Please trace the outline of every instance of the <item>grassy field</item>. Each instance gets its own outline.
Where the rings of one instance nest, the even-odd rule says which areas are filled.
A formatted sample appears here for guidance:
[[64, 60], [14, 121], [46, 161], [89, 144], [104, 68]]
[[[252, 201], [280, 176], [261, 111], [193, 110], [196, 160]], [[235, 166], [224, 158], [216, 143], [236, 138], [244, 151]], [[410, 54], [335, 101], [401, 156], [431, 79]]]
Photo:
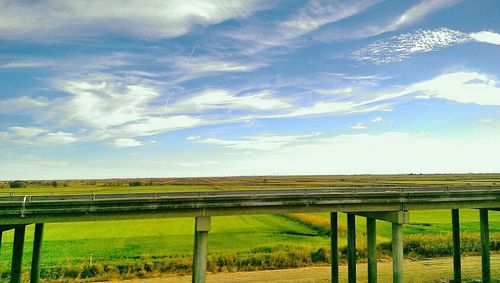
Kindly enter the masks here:
[[387, 186], [483, 186], [500, 185], [500, 174], [438, 174], [434, 175], [363, 175], [345, 176], [341, 175], [323, 176], [269, 176], [235, 177], [189, 178], [133, 179], [83, 180], [22, 181], [23, 188], [10, 188], [8, 181], [0, 181], [0, 196], [12, 194], [16, 195], [61, 194], [92, 193], [164, 192], [173, 191], [231, 190], [278, 188], [306, 188], [329, 187], [344, 187], [355, 186], [360, 187]]
[[[331, 282], [331, 270], [329, 266], [318, 266], [307, 268], [249, 272], [225, 273], [209, 273], [207, 276], [207, 283], [230, 282], [259, 283], [263, 282], [272, 283], [324, 283]], [[452, 263], [452, 258], [442, 258], [437, 259], [414, 261], [405, 260], [405, 282], [412, 283], [439, 283], [446, 282], [453, 276]], [[465, 282], [469, 282], [477, 278], [481, 278], [481, 261], [480, 257], [462, 257], [462, 275]], [[123, 281], [122, 283], [186, 283], [191, 282], [190, 276], [184, 276], [168, 275], [163, 277], [148, 279], [139, 279]], [[392, 263], [388, 261], [378, 262], [378, 282], [385, 283], [392, 282]], [[500, 255], [494, 255], [491, 259], [491, 265], [494, 283], [500, 280]], [[357, 280], [360, 282], [367, 282], [367, 263], [359, 263], [357, 266]], [[340, 282], [347, 282], [347, 266], [343, 265], [339, 269]]]
[[[91, 280], [156, 276], [162, 273], [180, 273], [189, 272], [193, 247], [194, 219], [159, 219], [145, 220], [46, 224], [42, 263], [42, 276], [52, 280], [58, 278], [93, 278]], [[300, 214], [296, 215], [269, 215], [214, 217], [209, 244], [209, 270], [218, 272], [225, 271], [275, 269], [327, 264], [329, 260], [329, 214]], [[0, 194], [33, 195], [54, 192], [58, 194], [99, 192], [110, 193], [136, 191], [147, 192], [170, 191], [281, 188], [297, 187], [304, 188], [323, 186], [337, 187], [354, 185], [365, 186], [370, 184], [417, 185], [427, 184], [464, 185], [493, 185], [500, 180], [499, 175], [475, 175], [389, 176], [323, 176], [271, 177], [176, 179], [156, 179], [140, 180], [140, 186], [129, 184], [138, 180], [57, 181], [58, 187], [51, 186], [51, 182], [26, 182], [26, 188], [6, 188], [7, 183], [1, 183]], [[404, 227], [406, 256], [410, 258], [420, 258], [447, 256], [451, 253], [451, 237], [450, 211], [411, 211], [409, 224]], [[477, 255], [479, 251], [479, 215], [477, 210], [461, 210], [461, 228], [463, 232], [463, 241], [464, 254]], [[7, 278], [12, 245], [13, 232], [5, 232], [0, 253], [0, 277]], [[390, 224], [377, 221], [379, 252], [381, 258], [389, 258]], [[491, 211], [490, 216], [490, 236], [494, 250], [500, 248], [500, 212]], [[365, 235], [365, 220], [357, 216], [357, 230], [360, 261], [364, 261]], [[340, 238], [341, 262], [345, 257], [345, 214], [340, 214]], [[25, 266], [29, 266], [33, 231], [31, 225], [27, 231], [27, 243], [25, 251]]]

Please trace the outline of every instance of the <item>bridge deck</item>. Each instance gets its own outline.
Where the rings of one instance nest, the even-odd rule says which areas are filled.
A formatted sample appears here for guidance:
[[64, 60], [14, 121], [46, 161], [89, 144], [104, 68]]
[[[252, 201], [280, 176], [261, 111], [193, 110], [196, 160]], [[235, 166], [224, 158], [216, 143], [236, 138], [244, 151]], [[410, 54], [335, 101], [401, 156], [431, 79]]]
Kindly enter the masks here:
[[257, 214], [270, 214], [304, 212], [357, 212], [468, 208], [488, 208], [492, 209], [500, 207], [500, 186], [486, 187], [385, 187], [361, 188], [357, 187], [347, 188], [291, 189], [182, 192], [114, 194], [58, 195], [36, 196], [18, 196], [0, 197], [0, 221], [1, 225], [58, 222], [87, 221], [173, 217], [188, 217]]

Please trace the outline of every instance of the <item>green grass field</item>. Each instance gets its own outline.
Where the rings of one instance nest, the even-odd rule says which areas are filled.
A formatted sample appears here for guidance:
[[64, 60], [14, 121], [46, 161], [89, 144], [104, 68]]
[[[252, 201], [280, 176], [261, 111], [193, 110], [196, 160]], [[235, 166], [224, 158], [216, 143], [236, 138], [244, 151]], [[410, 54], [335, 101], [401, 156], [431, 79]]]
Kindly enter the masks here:
[[[127, 278], [158, 275], [159, 272], [186, 272], [190, 264], [193, 246], [194, 219], [166, 219], [46, 224], [42, 263], [42, 275], [47, 278], [76, 277], [96, 277], [93, 279]], [[311, 223], [306, 220], [298, 220], [290, 216], [272, 215], [213, 217], [209, 240], [209, 270], [218, 271], [254, 270], [272, 268], [296, 267], [329, 263], [322, 250], [329, 253], [328, 214], [308, 214], [321, 223]], [[20, 189], [0, 188], [1, 194], [42, 194], [56, 190], [59, 194], [90, 192], [168, 191], [259, 188], [276, 187], [288, 187], [295, 182], [306, 188], [329, 184], [369, 184], [366, 176], [349, 179], [345, 177], [324, 177], [316, 179], [301, 177], [297, 180], [267, 178], [267, 185], [261, 180], [257, 182], [258, 186], [250, 186], [252, 179], [241, 182], [229, 178], [218, 180], [192, 180], [179, 184], [156, 184], [157, 180], [148, 186], [130, 187], [124, 180], [122, 184], [115, 181], [104, 184], [83, 185], [80, 181], [65, 187], [54, 187], [31, 185]], [[405, 239], [422, 242], [422, 248], [406, 255], [411, 257], [424, 258], [428, 256], [448, 256], [451, 239], [451, 212], [447, 210], [434, 211], [410, 211], [410, 224], [404, 226]], [[479, 234], [479, 211], [463, 209], [461, 213], [461, 228], [465, 236], [467, 254], [478, 254]], [[0, 253], [0, 270], [3, 278], [7, 277], [14, 233], [10, 232], [3, 233], [3, 241]], [[378, 221], [377, 228], [380, 257], [388, 257], [387, 244], [390, 240], [391, 228], [389, 223]], [[449, 182], [462, 185], [470, 183], [493, 184], [499, 179], [497, 175], [474, 175], [469, 179], [462, 177]], [[500, 212], [490, 211], [490, 239], [500, 247]], [[33, 227], [28, 226], [24, 262], [27, 270], [30, 261]], [[364, 218], [357, 217], [358, 248], [364, 249], [365, 225]], [[371, 181], [377, 183], [408, 183], [412, 179], [391, 176], [386, 179], [378, 177]], [[339, 240], [341, 249], [347, 244], [342, 231], [346, 221], [345, 214], [340, 214], [341, 235]], [[413, 183], [436, 183], [443, 182], [433, 176], [426, 179], [419, 177]], [[88, 273], [91, 263], [97, 266], [97, 271]], [[135, 266], [123, 272], [123, 266]], [[360, 253], [361, 261], [364, 254]]]

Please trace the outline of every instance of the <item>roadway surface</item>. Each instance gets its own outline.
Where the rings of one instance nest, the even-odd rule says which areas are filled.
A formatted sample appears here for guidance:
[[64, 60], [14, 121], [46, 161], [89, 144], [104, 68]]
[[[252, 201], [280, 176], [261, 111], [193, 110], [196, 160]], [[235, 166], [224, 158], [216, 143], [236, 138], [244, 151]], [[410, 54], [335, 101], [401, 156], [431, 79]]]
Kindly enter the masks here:
[[272, 214], [302, 212], [356, 212], [467, 208], [481, 208], [498, 209], [500, 205], [500, 186], [475, 187], [389, 187], [296, 189], [248, 190], [214, 191], [112, 194], [51, 195], [43, 196], [16, 196], [0, 197], [0, 225], [82, 221], [92, 221], [173, 217], [189, 217], [257, 214]]

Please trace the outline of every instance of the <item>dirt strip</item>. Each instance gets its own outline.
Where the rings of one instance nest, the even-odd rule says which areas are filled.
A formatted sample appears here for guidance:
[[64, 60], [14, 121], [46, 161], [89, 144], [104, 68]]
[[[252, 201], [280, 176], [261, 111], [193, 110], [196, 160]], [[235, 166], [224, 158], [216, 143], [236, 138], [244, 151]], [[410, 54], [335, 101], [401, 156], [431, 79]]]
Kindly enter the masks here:
[[[235, 282], [258, 283], [262, 282], [271, 283], [279, 283], [288, 282], [307, 283], [330, 282], [330, 266], [324, 266], [322, 267], [312, 267], [296, 269], [291, 269], [264, 271], [208, 274], [207, 278], [207, 282]], [[424, 282], [449, 282], [452, 276], [452, 258], [443, 258], [439, 259], [435, 259], [415, 261], [405, 261], [405, 282], [417, 283]], [[481, 257], [462, 257], [463, 279], [481, 279]], [[180, 283], [187, 283], [192, 281], [190, 275], [182, 276], [171, 275], [162, 277], [155, 278], [120, 281], [122, 283], [161, 283], [165, 282]], [[378, 262], [378, 278], [379, 282], [392, 282], [392, 262]], [[500, 255], [496, 254], [491, 256], [491, 271], [493, 278], [493, 282], [500, 282]], [[367, 282], [366, 273], [367, 267], [366, 263], [359, 263], [357, 270], [357, 282]], [[340, 282], [347, 282], [347, 266], [340, 266]]]

